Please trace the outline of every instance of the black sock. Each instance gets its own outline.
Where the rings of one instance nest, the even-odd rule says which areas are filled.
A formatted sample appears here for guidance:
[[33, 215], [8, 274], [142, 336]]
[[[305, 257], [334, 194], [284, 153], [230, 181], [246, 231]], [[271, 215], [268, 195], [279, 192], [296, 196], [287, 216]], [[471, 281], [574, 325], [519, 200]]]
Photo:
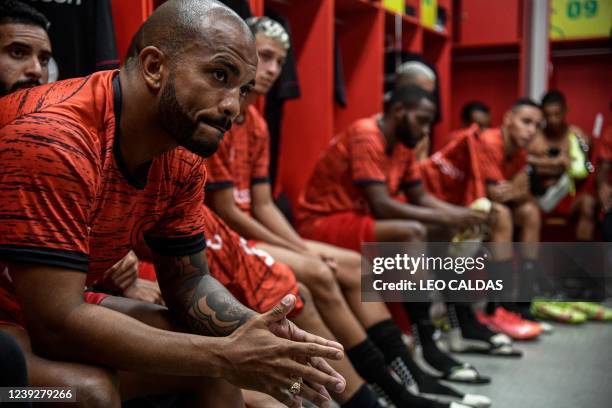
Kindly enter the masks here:
[[376, 347], [372, 341], [367, 339], [345, 352], [359, 375], [367, 382], [379, 388], [397, 408], [411, 407], [412, 408], [420, 408], [445, 407], [449, 405], [437, 405], [432, 401], [410, 394], [404, 386], [394, 379], [385, 363], [384, 357], [381, 351]]
[[507, 260], [503, 261], [491, 261], [487, 270], [488, 278], [494, 281], [497, 280], [502, 280], [504, 288], [501, 294], [493, 291], [489, 292], [490, 300], [486, 307], [487, 314], [493, 314], [499, 304], [495, 302], [501, 300], [500, 298], [496, 298], [496, 295], [500, 296], [502, 299], [506, 300], [512, 297], [514, 293], [515, 287], [514, 265], [513, 260]]
[[410, 386], [415, 380], [420, 392], [426, 393], [448, 395], [459, 397], [463, 395], [449, 387], [442, 385], [433, 377], [426, 373], [415, 363], [401, 337], [402, 333], [393, 320], [389, 319], [378, 323], [367, 329], [368, 336], [384, 354], [385, 361], [394, 371], [400, 378], [405, 385]]
[[518, 293], [519, 295], [519, 300], [524, 301], [530, 301], [535, 295], [534, 290], [534, 286], [538, 280], [536, 275], [539, 271], [537, 267], [537, 261], [529, 259], [522, 259], [520, 264], [519, 285]]
[[366, 384], [363, 384], [353, 396], [346, 402], [341, 405], [342, 408], [380, 408], [377, 397], [370, 389]]
[[470, 304], [462, 303], [457, 303], [449, 307], [454, 307], [461, 331], [463, 337], [467, 339], [479, 340], [489, 342], [492, 337], [496, 334], [490, 330], [487, 326], [483, 325], [478, 321]]
[[427, 362], [429, 364], [438, 371], [445, 373], [450, 373], [454, 367], [463, 367], [462, 363], [456, 360], [438, 348], [433, 338], [434, 328], [431, 322], [427, 321], [420, 321], [413, 324], [413, 333], [418, 343], [422, 346], [423, 356]]

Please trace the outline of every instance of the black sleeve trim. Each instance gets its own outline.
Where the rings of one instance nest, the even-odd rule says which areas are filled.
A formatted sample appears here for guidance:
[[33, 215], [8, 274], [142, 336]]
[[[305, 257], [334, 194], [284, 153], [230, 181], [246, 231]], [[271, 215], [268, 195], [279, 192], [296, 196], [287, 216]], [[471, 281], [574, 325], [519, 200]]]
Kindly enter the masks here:
[[379, 184], [386, 184], [386, 182], [385, 180], [373, 179], [357, 179], [359, 180], [354, 180], [354, 184], [362, 186], [364, 185]]
[[3, 260], [16, 263], [29, 263], [40, 264], [69, 269], [87, 273], [89, 269], [89, 259], [87, 254], [81, 252], [41, 247], [36, 247], [16, 245], [0, 245], [0, 259]]
[[421, 185], [422, 184], [422, 180], [420, 179], [415, 179], [415, 180], [404, 182], [401, 184], [400, 188], [404, 189], [408, 189], [416, 187]]
[[178, 238], [158, 237], [147, 235], [145, 237], [145, 241], [152, 251], [158, 254], [168, 256], [185, 256], [194, 254], [203, 250], [206, 248], [206, 241], [203, 233], [191, 236]]
[[252, 185], [257, 184], [270, 183], [270, 178], [268, 177], [260, 177], [258, 178], [253, 178], [251, 179], [251, 183]]
[[485, 180], [485, 183], [488, 185], [494, 185], [499, 183], [499, 180], [491, 179], [489, 178]]
[[233, 181], [218, 181], [216, 182], [207, 182], [205, 186], [206, 191], [207, 190], [217, 190], [230, 188], [234, 187], [234, 185]]

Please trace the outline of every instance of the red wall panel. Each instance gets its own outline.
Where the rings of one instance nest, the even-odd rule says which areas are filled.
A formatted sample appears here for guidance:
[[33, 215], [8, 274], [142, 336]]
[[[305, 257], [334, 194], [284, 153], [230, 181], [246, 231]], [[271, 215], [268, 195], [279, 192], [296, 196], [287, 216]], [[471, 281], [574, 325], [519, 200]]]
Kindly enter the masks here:
[[498, 126], [501, 122], [503, 115], [517, 97], [519, 74], [518, 60], [504, 61], [468, 62], [454, 63], [452, 69], [452, 102], [451, 117], [452, 129], [457, 129], [461, 127], [460, 113], [463, 104], [472, 100], [481, 100], [491, 107], [493, 125]]
[[117, 49], [121, 62], [123, 62], [132, 37], [136, 32], [140, 26], [153, 11], [153, 0], [132, 0], [128, 1], [122, 0], [112, 0], [111, 5], [116, 39]]
[[565, 94], [569, 108], [568, 121], [580, 127], [590, 135], [592, 131], [596, 113], [604, 113], [604, 127], [612, 125], [612, 82], [611, 78], [612, 68], [612, 54], [597, 56], [553, 57], [553, 75], [549, 88], [560, 90]]
[[327, 145], [333, 134], [333, 38], [334, 6], [332, 0], [318, 0], [320, 1], [280, 2], [269, 3], [288, 19], [292, 28], [293, 44], [296, 54], [298, 75], [300, 82], [301, 98], [287, 102], [284, 108], [284, 116], [280, 149], [278, 187], [286, 193], [291, 202], [295, 203], [302, 189], [313, 170], [320, 153]]
[[519, 0], [505, 0], [501, 1], [483, 0], [461, 0], [459, 8], [460, 11], [458, 25], [456, 32], [458, 37], [455, 41], [463, 45], [488, 44], [510, 43], [518, 41], [520, 33], [519, 27], [520, 21], [519, 12], [520, 14]]
[[382, 9], [372, 8], [369, 12], [340, 14], [337, 18], [341, 22], [335, 26], [340, 48], [347, 96], [347, 106], [343, 108], [336, 103], [334, 104], [335, 118], [334, 128], [336, 133], [343, 131], [352, 122], [360, 118], [382, 111], [383, 67], [383, 31], [384, 18]]

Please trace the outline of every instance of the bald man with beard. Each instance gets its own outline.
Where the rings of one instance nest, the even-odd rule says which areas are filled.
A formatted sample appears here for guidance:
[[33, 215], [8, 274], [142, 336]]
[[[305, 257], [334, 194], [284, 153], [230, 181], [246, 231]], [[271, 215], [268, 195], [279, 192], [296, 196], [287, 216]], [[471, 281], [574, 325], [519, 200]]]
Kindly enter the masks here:
[[[198, 406], [243, 406], [239, 387], [264, 392], [292, 407], [300, 406], [302, 396], [324, 407], [330, 402], [324, 386], [341, 393], [346, 383], [322, 358], [341, 359], [342, 346], [300, 330], [285, 318], [297, 301], [291, 294], [266, 314], [258, 314], [238, 302], [208, 271], [202, 215], [205, 172], [202, 159], [214, 153], [224, 132], [230, 128], [254, 82], [257, 58], [251, 33], [239, 17], [216, 1], [168, 1], [158, 8], [134, 36], [127, 64], [118, 71], [107, 71], [14, 93], [0, 100], [0, 204], [3, 220], [0, 230], [0, 311], [0, 330], [12, 336], [25, 351], [31, 386], [74, 387], [79, 407], [120, 407], [121, 401], [144, 395], [182, 391], [195, 393]], [[100, 280], [106, 271], [140, 242], [145, 240], [153, 256], [167, 310], [123, 298], [122, 313], [84, 300], [83, 288]]]

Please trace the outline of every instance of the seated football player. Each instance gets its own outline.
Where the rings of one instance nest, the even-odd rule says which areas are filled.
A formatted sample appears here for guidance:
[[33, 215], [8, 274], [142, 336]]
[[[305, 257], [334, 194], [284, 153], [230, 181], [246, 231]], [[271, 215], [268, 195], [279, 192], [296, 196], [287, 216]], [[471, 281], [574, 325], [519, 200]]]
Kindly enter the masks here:
[[491, 120], [490, 109], [484, 102], [478, 101], [472, 101], [463, 105], [461, 116], [463, 128], [468, 128], [474, 124], [476, 124], [480, 130], [488, 129], [491, 125]]
[[528, 162], [532, 167], [532, 175], [533, 189], [544, 212], [557, 214], [576, 220], [575, 239], [579, 241], [590, 241], [594, 239], [596, 198], [594, 197], [591, 173], [592, 166], [589, 160], [590, 140], [581, 129], [566, 122], [567, 105], [564, 95], [557, 91], [551, 91], [544, 96], [541, 105], [546, 125], [542, 131], [538, 132], [532, 143], [528, 147]]
[[[205, 171], [202, 158], [214, 153], [224, 131], [238, 115], [240, 103], [254, 82], [257, 59], [251, 32], [235, 13], [215, 1], [168, 1], [156, 9], [135, 36], [126, 64], [119, 71], [103, 71], [92, 75], [15, 92], [0, 99], [0, 206], [3, 210], [0, 243], [0, 331], [13, 337], [24, 351], [31, 386], [74, 387], [79, 407], [119, 407], [122, 400], [148, 394], [187, 391], [195, 393], [200, 406], [243, 406], [240, 388], [262, 391], [293, 407], [304, 397], [321, 405], [329, 402], [329, 395], [321, 385], [341, 393], [345, 380], [323, 359], [342, 359], [342, 347], [299, 329], [285, 318], [295, 304], [296, 296], [288, 295], [270, 311], [262, 315], [241, 304], [208, 272], [202, 216]], [[124, 257], [136, 242], [146, 241], [157, 265], [162, 293], [169, 310], [164, 325], [156, 326], [98, 305], [94, 295], [84, 295], [84, 287], [102, 280], [106, 271]], [[45, 28], [19, 20], [15, 23], [39, 36]], [[183, 330], [166, 330], [175, 325]]]
[[[491, 128], [479, 133], [479, 147], [482, 175], [487, 185], [487, 194], [489, 199], [498, 204], [495, 217], [498, 227], [491, 235], [491, 241], [495, 243], [512, 243], [517, 236], [517, 241], [523, 243], [519, 271], [521, 289], [526, 290], [532, 287], [539, 272], [537, 266], [541, 221], [540, 209], [531, 194], [529, 178], [527, 171], [527, 147], [534, 139], [542, 123], [542, 111], [538, 104], [527, 98], [523, 98], [516, 101], [510, 109], [505, 113], [502, 126], [498, 128]], [[493, 329], [507, 334], [516, 339], [527, 339], [537, 337], [542, 331], [541, 325], [535, 322], [530, 312], [530, 302], [506, 302], [502, 307], [491, 301], [488, 306], [488, 315], [481, 316]], [[510, 245], [493, 246], [493, 256], [495, 261], [492, 267], [500, 277], [509, 277], [514, 275], [514, 251]]]

